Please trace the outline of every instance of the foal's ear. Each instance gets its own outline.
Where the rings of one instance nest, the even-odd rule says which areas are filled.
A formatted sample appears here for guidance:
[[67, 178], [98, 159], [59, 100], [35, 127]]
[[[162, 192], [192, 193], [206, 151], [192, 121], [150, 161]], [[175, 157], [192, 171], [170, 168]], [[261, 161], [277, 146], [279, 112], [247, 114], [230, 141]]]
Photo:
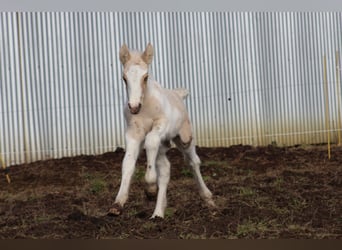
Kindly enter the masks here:
[[128, 48], [126, 44], [123, 44], [121, 48], [120, 47], [119, 57], [120, 55], [120, 60], [123, 65], [127, 64], [126, 63], [130, 58], [130, 53]]
[[142, 53], [142, 58], [145, 63], [149, 65], [150, 64], [151, 64], [153, 57], [153, 45], [152, 47], [151, 43], [149, 43], [146, 48], [143, 54]]

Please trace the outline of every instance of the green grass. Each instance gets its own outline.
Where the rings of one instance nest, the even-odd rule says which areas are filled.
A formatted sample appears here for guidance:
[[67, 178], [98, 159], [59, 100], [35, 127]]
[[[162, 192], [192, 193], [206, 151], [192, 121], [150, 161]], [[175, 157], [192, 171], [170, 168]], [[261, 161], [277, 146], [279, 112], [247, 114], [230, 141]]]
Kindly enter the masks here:
[[255, 190], [252, 189], [248, 187], [237, 187], [238, 193], [239, 195], [244, 197], [246, 196], [250, 197], [248, 196], [252, 196], [256, 194]]
[[273, 181], [272, 185], [277, 191], [281, 191], [283, 190], [283, 186], [282, 188], [284, 182], [283, 178], [279, 177], [277, 178], [276, 178], [274, 182]]
[[139, 181], [143, 179], [145, 175], [145, 172], [144, 167], [140, 166], [137, 166], [137, 167], [134, 174], [134, 179]]
[[295, 224], [291, 224], [286, 227], [291, 231], [305, 231], [306, 227], [305, 227], [301, 225]]
[[204, 162], [200, 165], [208, 167], [219, 166], [227, 166], [227, 162], [223, 161], [221, 161], [209, 160]]
[[98, 194], [104, 191], [107, 185], [105, 181], [99, 178], [95, 178], [90, 181], [90, 192], [94, 194]]
[[191, 240], [198, 239], [207, 239], [207, 236], [204, 234], [187, 233], [181, 233], [179, 236], [180, 239], [193, 239]]
[[105, 191], [106, 187], [107, 187], [107, 183], [103, 178], [103, 177], [96, 174], [92, 174], [82, 171], [81, 175], [84, 180], [85, 184], [87, 190], [94, 194], [98, 194]]
[[152, 230], [156, 228], [156, 223], [155, 223], [152, 221], [149, 220], [147, 221], [144, 223], [143, 222], [142, 228], [145, 230]]
[[210, 180], [211, 178], [211, 177], [207, 175], [203, 175], [205, 176], [202, 176], [204, 181], [206, 182]]
[[287, 207], [281, 207], [274, 205], [271, 207], [272, 211], [273, 211], [277, 214], [284, 216], [288, 216], [291, 212]]
[[184, 168], [181, 170], [181, 174], [185, 177], [192, 178], [193, 176], [193, 174], [190, 168]]
[[291, 201], [289, 205], [289, 206], [291, 209], [296, 211], [297, 210], [301, 210], [307, 207], [308, 205], [305, 199], [303, 199], [299, 197], [294, 197]]
[[165, 210], [165, 215], [163, 216], [167, 219], [171, 218], [173, 217], [175, 212], [176, 212], [176, 209], [171, 207], [167, 207]]
[[93, 176], [89, 173], [82, 173], [82, 177], [85, 179], [89, 180], [93, 178]]
[[51, 220], [51, 216], [45, 215], [45, 216], [43, 215], [39, 216], [35, 215], [34, 218], [34, 220], [37, 224], [46, 222], [50, 220]]
[[265, 222], [256, 222], [249, 220], [248, 220], [238, 225], [237, 228], [237, 235], [239, 238], [249, 236], [247, 235], [251, 235], [253, 238], [253, 234], [262, 234], [267, 231], [267, 226]]

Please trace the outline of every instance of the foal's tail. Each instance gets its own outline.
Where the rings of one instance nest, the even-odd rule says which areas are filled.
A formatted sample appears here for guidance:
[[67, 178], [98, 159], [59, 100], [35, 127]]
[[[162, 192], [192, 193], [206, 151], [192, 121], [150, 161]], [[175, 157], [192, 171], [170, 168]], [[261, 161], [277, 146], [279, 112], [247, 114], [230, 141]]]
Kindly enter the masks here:
[[172, 90], [175, 91], [183, 100], [189, 95], [189, 91], [187, 89], [183, 88], [177, 88]]

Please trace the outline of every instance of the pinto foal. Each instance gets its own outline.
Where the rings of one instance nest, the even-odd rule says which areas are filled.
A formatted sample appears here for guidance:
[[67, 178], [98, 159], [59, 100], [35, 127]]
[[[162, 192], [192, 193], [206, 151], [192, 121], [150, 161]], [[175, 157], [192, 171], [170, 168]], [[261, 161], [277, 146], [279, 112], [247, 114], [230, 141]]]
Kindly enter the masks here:
[[122, 176], [120, 188], [116, 197], [114, 205], [109, 210], [109, 215], [118, 215], [122, 213], [123, 207], [127, 200], [132, 176], [134, 172], [137, 159], [141, 148], [145, 146], [147, 157], [147, 166], [145, 175], [145, 179], [147, 183], [146, 193], [148, 196], [157, 195], [157, 200], [155, 209], [151, 218], [159, 217], [163, 218], [167, 202], [166, 194], [168, 185], [170, 178], [170, 163], [167, 158], [166, 153], [170, 147], [170, 141], [173, 141], [177, 147], [184, 155], [185, 160], [190, 164], [196, 181], [198, 185], [200, 196], [211, 206], [215, 206], [213, 201], [211, 192], [204, 183], [200, 170], [200, 160], [196, 152], [189, 117], [183, 101], [189, 93], [184, 89], [179, 89], [171, 90], [163, 88], [155, 81], [150, 78], [148, 69], [153, 57], [153, 48], [151, 44], [148, 44], [144, 52], [130, 51], [124, 43], [120, 50], [120, 60], [124, 67], [123, 74], [123, 79], [125, 83], [128, 97], [128, 102], [124, 110], [124, 114], [127, 126], [125, 134], [126, 144], [126, 151], [122, 165]]

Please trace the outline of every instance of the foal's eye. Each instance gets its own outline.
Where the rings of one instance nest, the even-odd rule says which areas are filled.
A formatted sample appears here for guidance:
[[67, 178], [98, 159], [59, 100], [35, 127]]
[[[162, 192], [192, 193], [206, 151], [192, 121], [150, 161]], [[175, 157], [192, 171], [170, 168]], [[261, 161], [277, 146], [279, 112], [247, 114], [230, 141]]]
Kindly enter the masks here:
[[123, 80], [126, 85], [127, 83], [127, 78], [126, 80], [125, 76], [123, 76]]
[[143, 80], [145, 81], [143, 82], [147, 82], [148, 80], [148, 75], [146, 75]]

